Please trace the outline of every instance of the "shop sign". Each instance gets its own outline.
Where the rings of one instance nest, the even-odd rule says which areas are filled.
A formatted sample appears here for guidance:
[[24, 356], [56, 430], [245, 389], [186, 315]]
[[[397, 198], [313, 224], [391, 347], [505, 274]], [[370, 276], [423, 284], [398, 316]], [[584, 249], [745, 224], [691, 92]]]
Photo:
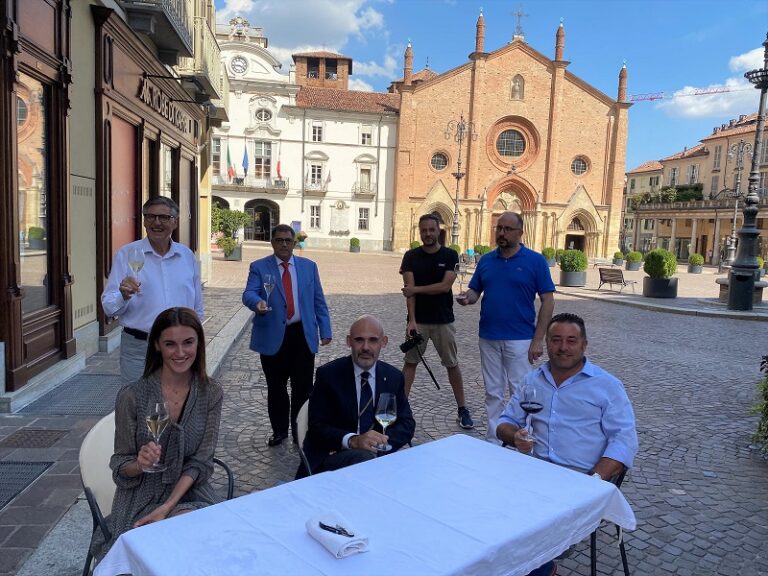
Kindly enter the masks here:
[[143, 78], [139, 90], [139, 99], [164, 118], [170, 122], [177, 128], [186, 133], [191, 132], [191, 123], [190, 118], [180, 107], [175, 104], [169, 96], [147, 78]]

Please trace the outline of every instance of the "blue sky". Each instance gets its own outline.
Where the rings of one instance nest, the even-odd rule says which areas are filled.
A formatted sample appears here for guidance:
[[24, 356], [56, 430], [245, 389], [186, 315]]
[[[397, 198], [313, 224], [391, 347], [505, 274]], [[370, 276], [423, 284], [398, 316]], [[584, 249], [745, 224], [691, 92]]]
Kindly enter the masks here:
[[[692, 146], [719, 125], [739, 115], [757, 112], [759, 93], [743, 77], [744, 71], [763, 66], [762, 43], [768, 31], [768, 2], [761, 0], [542, 0], [523, 2], [486, 0], [215, 0], [218, 21], [223, 24], [236, 15], [242, 15], [254, 26], [263, 27], [273, 52], [283, 63], [286, 74], [292, 52], [322, 49], [341, 52], [354, 60], [351, 89], [385, 91], [391, 80], [402, 77], [403, 53], [410, 38], [414, 51], [414, 71], [426, 66], [441, 73], [465, 63], [474, 46], [475, 24], [482, 6], [486, 24], [485, 51], [497, 50], [512, 39], [518, 19], [512, 14], [522, 8], [525, 40], [535, 49], [553, 59], [555, 32], [562, 17], [566, 33], [565, 58], [571, 62], [567, 70], [615, 99], [618, 75], [624, 60], [628, 69], [628, 93], [632, 95], [663, 92], [665, 99], [636, 102], [630, 110], [627, 169]], [[685, 95], [695, 89], [729, 88], [731, 92], [695, 96]]]

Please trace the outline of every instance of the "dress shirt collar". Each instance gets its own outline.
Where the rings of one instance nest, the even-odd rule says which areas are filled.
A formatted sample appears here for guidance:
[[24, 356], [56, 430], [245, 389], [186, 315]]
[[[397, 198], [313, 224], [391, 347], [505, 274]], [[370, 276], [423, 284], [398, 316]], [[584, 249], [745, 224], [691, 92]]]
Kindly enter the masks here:
[[369, 374], [368, 382], [371, 389], [374, 400], [376, 397], [376, 362], [371, 368], [366, 370], [356, 365], [353, 360], [353, 366], [358, 403], [359, 403], [361, 384], [361, 376], [362, 372], [367, 371]]
[[[283, 260], [282, 260], [276, 256], [274, 256], [274, 258], [277, 264], [278, 269], [282, 272], [283, 268], [282, 266]], [[293, 254], [288, 261], [290, 265], [288, 269], [291, 270], [291, 269], [295, 269], [295, 262]]]
[[173, 256], [177, 254], [176, 244], [171, 238], [169, 250], [162, 256], [161, 256], [155, 251], [147, 237], [144, 237], [141, 241], [141, 249], [145, 254], [150, 253], [154, 254], [162, 258], [168, 258]]

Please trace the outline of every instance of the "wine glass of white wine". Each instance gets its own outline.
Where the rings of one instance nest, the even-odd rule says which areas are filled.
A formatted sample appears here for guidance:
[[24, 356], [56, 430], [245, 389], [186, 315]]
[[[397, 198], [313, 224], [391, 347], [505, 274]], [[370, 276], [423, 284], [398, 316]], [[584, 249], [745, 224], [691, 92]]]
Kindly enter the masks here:
[[[379, 397], [375, 414], [375, 418], [382, 427], [382, 433], [386, 435], [386, 428], [397, 420], [396, 398], [394, 394], [388, 393], [382, 393]], [[382, 452], [386, 452], [392, 450], [392, 446], [388, 443], [378, 445], [377, 449]]]
[[454, 270], [455, 274], [459, 279], [459, 292], [462, 293], [463, 291], [463, 285], [466, 274], [468, 273], [467, 264], [463, 262], [460, 262], [455, 265]]
[[144, 266], [145, 262], [145, 257], [144, 253], [142, 249], [138, 247], [135, 247], [130, 250], [128, 258], [128, 262], [129, 266], [134, 273], [134, 277], [138, 282], [138, 277], [139, 273]]
[[[157, 402], [151, 401], [148, 406], [146, 418], [146, 423], [155, 443], [159, 445], [160, 437], [170, 421], [170, 416], [167, 402], [163, 401]], [[165, 471], [168, 467], [164, 464], [160, 464], [159, 461], [148, 467], [143, 468], [143, 472], [152, 473]]]
[[263, 278], [263, 287], [266, 294], [267, 311], [271, 311], [273, 309], [269, 305], [269, 297], [275, 286], [275, 279], [273, 275], [269, 274], [265, 274]]

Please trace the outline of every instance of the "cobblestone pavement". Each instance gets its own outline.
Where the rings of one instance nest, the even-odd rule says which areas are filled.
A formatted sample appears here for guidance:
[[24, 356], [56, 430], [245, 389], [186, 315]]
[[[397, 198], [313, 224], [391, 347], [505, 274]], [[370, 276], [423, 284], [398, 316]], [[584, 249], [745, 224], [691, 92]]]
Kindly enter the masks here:
[[[588, 288], [563, 291], [557, 297], [556, 311], [572, 311], [585, 316], [590, 340], [589, 357], [624, 380], [636, 410], [641, 452], [622, 489], [638, 516], [638, 529], [625, 535], [631, 570], [635, 575], [768, 575], [768, 464], [748, 447], [758, 419], [750, 413], [761, 354], [767, 353], [766, 323], [742, 320], [767, 316], [763, 306], [750, 315], [703, 317], [648, 310], [640, 297], [612, 292], [597, 294], [597, 270], [588, 270]], [[234, 468], [239, 495], [292, 480], [299, 458], [290, 442], [273, 449], [265, 445], [270, 432], [266, 411], [266, 388], [257, 355], [248, 350], [249, 326], [222, 361], [219, 377], [226, 391], [218, 454]], [[364, 312], [382, 318], [391, 341], [381, 357], [399, 367], [402, 357], [397, 347], [405, 327], [405, 307], [397, 271], [402, 255], [389, 253], [351, 255], [343, 252], [307, 250], [305, 255], [317, 261], [333, 319], [334, 341], [318, 353], [317, 364], [348, 353], [343, 339], [352, 320]], [[57, 464], [0, 513], [0, 575], [11, 574], [62, 515], [78, 490], [77, 449], [91, 422], [76, 417], [39, 418], [0, 415], [0, 439], [18, 427], [46, 427], [72, 430], [58, 450]], [[417, 423], [415, 444], [461, 432], [455, 421], [455, 405], [445, 373], [431, 347], [426, 358], [442, 385], [438, 392], [422, 367], [418, 371], [411, 399]], [[268, 244], [245, 248], [243, 262], [225, 262], [216, 255], [213, 280], [206, 285], [207, 341], [242, 311], [239, 303], [250, 260], [269, 254]], [[476, 423], [475, 437], [484, 438], [483, 386], [477, 349], [478, 307], [456, 308], [459, 349], [468, 403]], [[717, 304], [713, 269], [699, 276], [681, 274], [680, 297], [673, 302], [684, 311], [725, 310]], [[598, 574], [621, 574], [617, 548], [605, 529], [599, 543]], [[588, 545], [581, 542], [560, 565], [559, 575], [589, 575]], [[41, 571], [31, 562], [24, 566], [23, 574], [78, 574], [83, 560], [77, 556], [65, 569], [53, 559]], [[86, 373], [115, 374], [118, 356], [99, 354], [89, 359]], [[48, 505], [50, 518], [40, 518], [17, 507]], [[80, 551], [83, 546], [63, 541], [61, 548]], [[89, 530], [90, 520], [82, 523], [81, 540]], [[643, 273], [625, 272], [626, 277], [639, 280]], [[506, 478], [511, 490], [521, 478]], [[0, 458], [12, 459], [10, 452], [0, 450]]]
[[[757, 419], [749, 411], [754, 398], [760, 355], [767, 353], [765, 323], [662, 313], [558, 294], [556, 311], [572, 311], [586, 318], [590, 342], [589, 357], [624, 380], [636, 412], [641, 446], [635, 468], [628, 474], [622, 489], [638, 516], [638, 530], [625, 535], [632, 573], [640, 575], [768, 575], [768, 464], [748, 447]], [[292, 480], [299, 458], [290, 442], [273, 449], [265, 445], [270, 432], [266, 412], [266, 388], [257, 355], [248, 350], [249, 328], [222, 363], [221, 379], [226, 393], [219, 451], [235, 468], [239, 492], [246, 493]], [[362, 260], [353, 266], [341, 253], [308, 253], [318, 261], [332, 316], [335, 340], [318, 354], [318, 364], [347, 353], [343, 338], [352, 320], [363, 312], [380, 316], [391, 339], [381, 358], [399, 367], [402, 357], [397, 347], [405, 327], [403, 298], [396, 293], [400, 283], [396, 273], [400, 258], [393, 255]], [[431, 347], [426, 358], [442, 385], [438, 392], [420, 366], [411, 398], [417, 423], [416, 444], [460, 432], [455, 420], [455, 406], [445, 373]], [[456, 309], [460, 356], [468, 402], [476, 423], [475, 437], [484, 437], [483, 387], [477, 348], [478, 307]], [[619, 574], [621, 566], [612, 530], [603, 529], [599, 538], [598, 574]], [[558, 575], [589, 574], [589, 541], [576, 546], [570, 556], [561, 562]], [[499, 479], [513, 485], [525, 479]]]

